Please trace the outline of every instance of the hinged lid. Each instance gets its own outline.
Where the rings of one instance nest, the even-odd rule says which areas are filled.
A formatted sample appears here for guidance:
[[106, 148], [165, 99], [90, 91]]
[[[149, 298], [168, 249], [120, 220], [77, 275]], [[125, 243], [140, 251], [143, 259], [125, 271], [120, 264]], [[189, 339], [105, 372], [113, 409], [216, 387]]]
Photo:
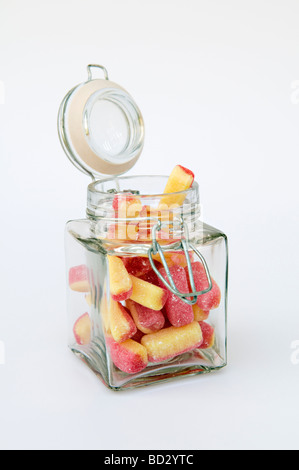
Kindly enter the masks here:
[[[100, 175], [120, 175], [131, 169], [141, 154], [144, 142], [144, 122], [140, 111], [133, 99], [121, 86], [109, 80], [107, 71], [102, 65], [88, 65], [88, 81], [77, 86], [70, 90], [61, 103], [58, 118], [58, 132], [63, 149], [74, 165], [93, 179], [98, 179]], [[91, 71], [93, 67], [101, 68], [104, 73], [104, 79], [93, 79]]]

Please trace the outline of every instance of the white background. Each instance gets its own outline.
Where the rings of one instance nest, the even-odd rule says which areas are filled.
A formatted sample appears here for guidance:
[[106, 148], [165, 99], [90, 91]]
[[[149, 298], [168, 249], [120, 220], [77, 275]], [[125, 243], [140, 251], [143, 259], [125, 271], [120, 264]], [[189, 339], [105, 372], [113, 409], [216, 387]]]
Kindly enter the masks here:
[[[299, 4], [297, 0], [50, 0], [0, 0], [0, 105], [1, 271], [0, 341], [5, 350], [0, 366], [0, 448], [5, 449], [277, 449], [299, 448], [299, 354], [292, 348], [299, 339], [299, 203], [298, 191], [299, 105]], [[69, 163], [60, 145], [56, 128], [57, 110], [67, 90], [87, 79], [86, 65], [90, 63], [105, 64], [111, 79], [130, 91], [142, 111], [146, 126], [146, 143], [143, 155], [130, 174], [168, 174], [176, 162], [193, 169], [200, 184], [205, 220], [228, 234], [230, 246], [229, 323], [229, 366], [218, 373], [122, 393], [110, 392], [67, 348], [64, 249], [64, 227], [67, 220], [84, 217], [88, 179]]]

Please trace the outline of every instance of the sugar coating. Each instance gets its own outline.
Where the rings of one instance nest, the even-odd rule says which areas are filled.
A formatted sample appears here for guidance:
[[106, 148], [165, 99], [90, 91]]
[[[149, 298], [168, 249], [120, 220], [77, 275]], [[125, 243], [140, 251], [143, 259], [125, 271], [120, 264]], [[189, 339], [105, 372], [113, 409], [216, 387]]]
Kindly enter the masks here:
[[88, 279], [88, 269], [86, 265], [82, 264], [82, 265], [75, 266], [69, 269], [69, 285], [71, 289], [75, 291], [80, 292], [88, 293], [90, 290], [90, 285]]
[[[220, 303], [221, 299], [221, 292], [219, 287], [213, 278], [212, 281], [212, 290], [203, 295], [198, 296], [197, 304], [199, 308], [205, 312], [218, 307]], [[206, 289], [209, 287], [209, 283], [207, 277], [204, 267], [200, 262], [191, 263], [194, 280], [196, 291], [201, 291]], [[189, 281], [189, 276], [187, 267], [185, 268], [188, 280], [190, 290], [191, 288]]]
[[89, 344], [91, 337], [91, 321], [88, 313], [86, 313], [77, 319], [77, 320], [74, 325], [73, 330], [74, 335], [77, 343], [81, 345], [84, 345]]
[[175, 194], [171, 195], [171, 193], [176, 193], [188, 190], [192, 185], [194, 181], [194, 175], [192, 171], [180, 165], [175, 166], [168, 179], [164, 192], [165, 196], [162, 197], [160, 202], [159, 207], [164, 206], [171, 208], [171, 206], [178, 206], [182, 205], [186, 197], [186, 194]]
[[109, 272], [110, 286], [110, 290], [112, 298], [117, 301], [121, 301], [125, 300], [130, 297], [132, 290], [132, 282], [130, 276], [127, 271], [122, 260], [118, 257], [114, 256], [108, 256]]
[[168, 297], [168, 293], [165, 289], [161, 288], [141, 279], [131, 275], [133, 290], [130, 299], [150, 309], [155, 310], [162, 310]]
[[203, 321], [207, 319], [209, 317], [210, 311], [204, 311], [196, 304], [194, 305], [193, 306], [194, 320], [199, 321]]
[[136, 277], [140, 277], [144, 275], [149, 271], [152, 269], [149, 259], [145, 257], [140, 257], [134, 256], [136, 257], [132, 257], [122, 258], [124, 264], [129, 274], [133, 275]]
[[135, 217], [140, 214], [142, 208], [141, 199], [131, 193], [123, 193], [115, 196], [112, 205], [117, 217], [123, 218], [130, 217]]
[[158, 331], [164, 327], [165, 322], [165, 318], [162, 311], [156, 311], [143, 306], [131, 300], [127, 300], [126, 305], [130, 311], [136, 326], [142, 332], [146, 334], [152, 333]]
[[131, 374], [139, 372], [145, 368], [148, 364], [148, 360], [147, 351], [145, 347], [139, 343], [131, 339], [129, 339], [122, 343], [117, 343], [111, 336], [107, 336], [106, 339], [107, 344], [110, 350], [111, 358], [116, 367], [122, 371], [126, 373]]
[[180, 327], [173, 327], [165, 328], [155, 333], [144, 335], [141, 340], [141, 344], [147, 348], [148, 357], [150, 362], [161, 362], [172, 358], [178, 355], [199, 347], [202, 343], [203, 338], [201, 328], [198, 322], [195, 321], [187, 325]]
[[141, 279], [154, 285], [159, 286], [159, 279], [156, 273], [151, 269], [151, 270], [147, 272], [147, 273], [142, 276], [141, 275]]
[[[168, 298], [165, 304], [165, 310], [168, 318], [170, 322], [173, 326], [178, 327], [186, 325], [190, 323], [194, 320], [194, 315], [193, 311], [192, 306], [187, 304], [181, 299], [173, 293], [169, 292]], [[189, 292], [189, 287], [188, 285], [186, 273], [183, 267], [178, 266], [174, 266], [169, 268], [170, 273], [177, 288], [180, 292], [185, 293]], [[166, 272], [167, 271], [163, 268], [159, 270], [159, 271], [162, 276], [165, 280], [169, 282]], [[160, 287], [164, 285], [160, 278], [159, 280]]]
[[206, 349], [211, 347], [214, 345], [215, 337], [215, 333], [214, 329], [211, 325], [206, 322], [202, 321], [203, 322], [199, 322], [199, 324], [201, 328], [203, 336], [203, 342], [201, 346], [200, 345], [200, 349]]
[[137, 332], [137, 328], [129, 312], [121, 303], [111, 300], [110, 311], [109, 320], [110, 318], [110, 330], [114, 340], [118, 342], [122, 342], [132, 337]]

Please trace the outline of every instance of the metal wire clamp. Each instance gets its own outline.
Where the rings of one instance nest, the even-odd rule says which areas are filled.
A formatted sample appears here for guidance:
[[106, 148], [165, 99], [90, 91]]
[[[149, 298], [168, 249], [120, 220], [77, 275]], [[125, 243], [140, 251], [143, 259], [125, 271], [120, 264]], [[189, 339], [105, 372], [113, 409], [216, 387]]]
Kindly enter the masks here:
[[[209, 270], [206, 262], [203, 256], [189, 241], [189, 232], [186, 223], [181, 220], [180, 223], [183, 234], [180, 243], [179, 249], [183, 250], [185, 254], [188, 270], [190, 283], [192, 291], [187, 293], [183, 293], [178, 290], [171, 275], [163, 250], [163, 249], [157, 240], [157, 232], [161, 231], [162, 227], [161, 220], [152, 228], [152, 245], [148, 252], [148, 256], [153, 270], [164, 285], [175, 295], [182, 299], [187, 305], [196, 305], [199, 296], [209, 292], [212, 288], [212, 282]], [[190, 256], [189, 252], [191, 250], [196, 254], [203, 264], [209, 285], [207, 289], [200, 291], [196, 291]], [[169, 282], [169, 283], [165, 280], [156, 267], [153, 258], [155, 254], [159, 254], [162, 263], [165, 269]]]

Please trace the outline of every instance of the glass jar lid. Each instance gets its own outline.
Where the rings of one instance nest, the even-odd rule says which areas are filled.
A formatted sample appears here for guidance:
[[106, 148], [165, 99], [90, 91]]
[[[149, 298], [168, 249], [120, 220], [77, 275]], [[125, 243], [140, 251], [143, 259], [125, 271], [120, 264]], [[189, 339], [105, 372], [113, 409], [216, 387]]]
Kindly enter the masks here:
[[[58, 132], [63, 149], [73, 164], [82, 171], [91, 176], [93, 180], [98, 179], [100, 175], [120, 175], [130, 170], [137, 161], [142, 151], [144, 143], [144, 122], [140, 111], [133, 99], [121, 86], [109, 80], [107, 70], [102, 65], [88, 65], [88, 81], [78, 85], [68, 92], [61, 104], [58, 117]], [[94, 67], [100, 68], [104, 73], [104, 79], [93, 79], [91, 69]]]

